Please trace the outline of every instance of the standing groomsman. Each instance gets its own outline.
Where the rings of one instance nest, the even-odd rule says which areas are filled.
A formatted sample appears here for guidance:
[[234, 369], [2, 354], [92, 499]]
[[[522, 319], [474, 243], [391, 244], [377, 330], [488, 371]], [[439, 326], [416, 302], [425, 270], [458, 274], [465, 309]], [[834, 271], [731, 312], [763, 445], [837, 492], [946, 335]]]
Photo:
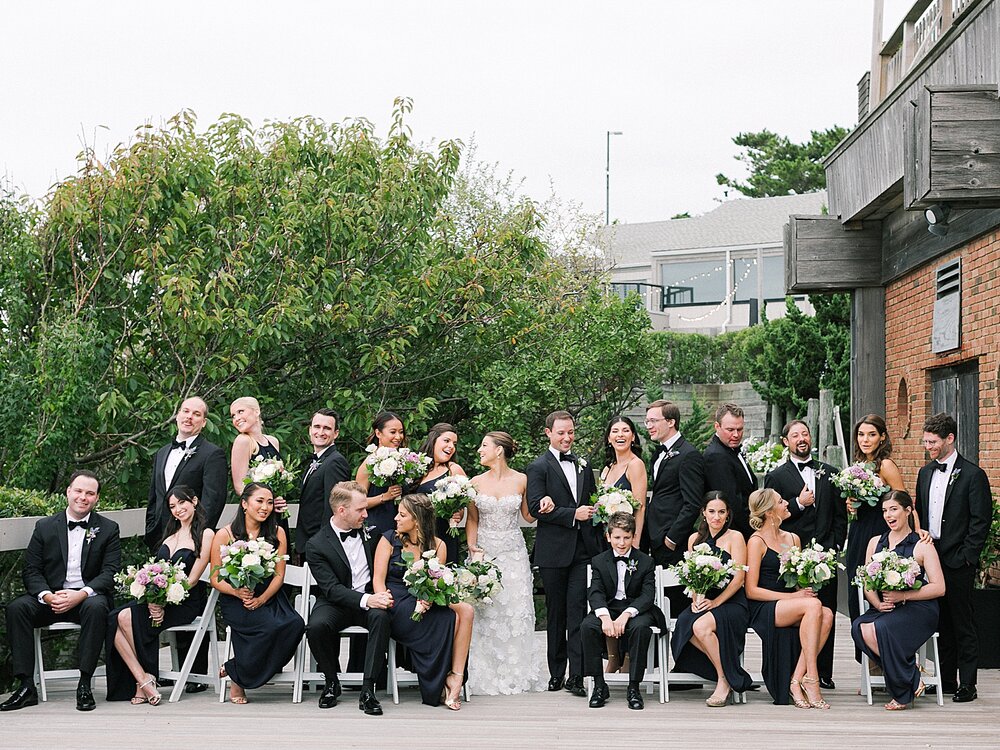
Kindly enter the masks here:
[[706, 491], [722, 491], [729, 500], [733, 513], [732, 528], [742, 532], [747, 539], [754, 533], [749, 524], [748, 497], [756, 489], [757, 481], [742, 452], [742, 444], [745, 420], [743, 408], [727, 403], [719, 407], [715, 416], [715, 432], [704, 452]]
[[587, 501], [596, 491], [594, 476], [586, 461], [570, 453], [575, 437], [575, 425], [572, 415], [564, 410], [547, 415], [545, 432], [550, 444], [548, 449], [527, 467], [527, 501], [531, 514], [538, 520], [533, 560], [539, 568], [545, 591], [547, 611], [547, 658], [550, 675], [548, 690], [557, 691], [563, 687], [568, 660], [569, 678], [564, 687], [578, 697], [587, 697], [583, 682], [583, 662], [580, 628], [587, 606], [586, 568], [592, 557], [605, 547], [599, 530], [590, 522], [595, 508]]
[[309, 430], [309, 438], [314, 452], [306, 457], [302, 479], [295, 541], [298, 554], [303, 557], [309, 541], [331, 518], [330, 493], [335, 485], [350, 479], [350, 469], [345, 458], [335, 447], [335, 441], [339, 435], [339, 416], [331, 409], [321, 408], [313, 414]]
[[[847, 514], [845, 504], [830, 479], [838, 471], [834, 466], [811, 459], [812, 445], [808, 426], [802, 420], [792, 420], [783, 427], [782, 440], [789, 452], [789, 459], [766, 475], [763, 486], [774, 489], [787, 501], [790, 517], [782, 525], [782, 529], [798, 534], [804, 545], [814, 540], [825, 548], [841, 550], [845, 542], [847, 530]], [[818, 654], [819, 679], [822, 689], [834, 689], [835, 685], [832, 679], [835, 627]], [[836, 614], [838, 587], [834, 568], [834, 578], [821, 589], [818, 596], [822, 604]]]
[[78, 645], [80, 677], [76, 694], [77, 710], [88, 711], [96, 707], [91, 688], [91, 682], [105, 639], [108, 617], [114, 593], [114, 574], [120, 569], [120, 550], [119, 527], [115, 522], [93, 511], [99, 501], [100, 482], [92, 472], [82, 470], [73, 473], [66, 491], [67, 509], [37, 521], [25, 554], [23, 580], [26, 592], [6, 607], [7, 636], [11, 647], [12, 672], [21, 685], [0, 707], [0, 711], [16, 710], [39, 703], [34, 683], [35, 657], [33, 645], [33, 629], [59, 622], [74, 622], [81, 626]]
[[201, 433], [207, 422], [208, 408], [204, 400], [196, 396], [183, 401], [175, 417], [177, 428], [176, 439], [159, 449], [155, 455], [147, 503], [145, 541], [153, 551], [161, 541], [170, 513], [166, 503], [170, 489], [177, 485], [184, 485], [193, 489], [206, 513], [207, 527], [215, 529], [225, 505], [229, 481], [226, 457], [222, 449], [202, 437]]
[[943, 689], [954, 693], [953, 702], [967, 702], [977, 699], [978, 640], [973, 617], [972, 593], [978, 569], [979, 558], [991, 525], [993, 504], [988, 478], [981, 468], [959, 454], [955, 446], [957, 421], [949, 414], [939, 413], [927, 419], [923, 426], [923, 445], [932, 460], [919, 470], [917, 482], [917, 508], [935, 542], [941, 562], [946, 588], [945, 594], [939, 601], [939, 638]]

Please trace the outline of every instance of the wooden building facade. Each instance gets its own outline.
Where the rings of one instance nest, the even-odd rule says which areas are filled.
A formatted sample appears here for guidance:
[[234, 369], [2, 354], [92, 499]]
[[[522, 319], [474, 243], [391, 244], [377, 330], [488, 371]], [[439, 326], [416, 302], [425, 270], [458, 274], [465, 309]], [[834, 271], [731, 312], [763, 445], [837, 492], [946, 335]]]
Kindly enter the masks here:
[[[925, 457], [921, 443], [923, 419], [939, 410], [954, 413], [959, 422], [959, 450], [985, 467], [994, 486], [1000, 485], [1000, 442], [992, 429], [1000, 402], [1000, 100], [1000, 0], [919, 0], [887, 42], [874, 45], [872, 71], [863, 80], [858, 125], [825, 160], [829, 216], [791, 216], [785, 231], [787, 292], [844, 291], [852, 292], [852, 422], [867, 412], [885, 414], [895, 448], [894, 455], [910, 485]], [[876, 0], [875, 29], [881, 34], [880, 1]]]

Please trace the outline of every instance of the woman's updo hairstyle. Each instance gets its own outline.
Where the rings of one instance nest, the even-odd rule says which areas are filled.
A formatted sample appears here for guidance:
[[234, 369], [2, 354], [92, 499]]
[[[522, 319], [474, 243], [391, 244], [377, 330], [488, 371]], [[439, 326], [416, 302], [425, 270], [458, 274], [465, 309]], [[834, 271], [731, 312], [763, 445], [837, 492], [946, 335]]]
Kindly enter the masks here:
[[751, 527], [756, 530], [760, 530], [764, 524], [764, 517], [767, 512], [774, 508], [780, 499], [778, 492], [771, 488], [757, 489], [749, 495], [748, 502], [750, 516], [749, 521]]
[[508, 461], [514, 457], [518, 450], [519, 446], [509, 433], [502, 431], [491, 431], [485, 436], [497, 445], [502, 448], [505, 459]]

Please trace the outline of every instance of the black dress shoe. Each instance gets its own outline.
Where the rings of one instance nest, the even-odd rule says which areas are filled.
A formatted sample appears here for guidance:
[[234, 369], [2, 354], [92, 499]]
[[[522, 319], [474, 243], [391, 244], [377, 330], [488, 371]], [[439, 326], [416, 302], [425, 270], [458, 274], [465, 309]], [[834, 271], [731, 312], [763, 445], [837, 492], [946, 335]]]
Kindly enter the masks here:
[[319, 699], [318, 704], [319, 708], [324, 709], [335, 707], [337, 704], [340, 693], [338, 682], [326, 685]]
[[548, 683], [548, 691], [556, 691], [561, 690], [564, 684], [564, 677], [551, 677]]
[[571, 675], [566, 681], [565, 685], [565, 689], [575, 696], [586, 698], [586, 691], [583, 682], [583, 677]]
[[610, 692], [606, 683], [601, 686], [595, 686], [593, 693], [589, 701], [589, 708], [600, 708], [605, 706], [610, 696]]
[[627, 702], [629, 709], [636, 710], [644, 710], [644, 702], [640, 690], [634, 687], [627, 687]]
[[82, 711], [90, 711], [96, 709], [96, 703], [89, 685], [79, 685], [76, 692], [77, 704], [77, 710]]
[[207, 684], [201, 683], [187, 683], [185, 687], [185, 694], [195, 694], [205, 692], [208, 688]]
[[824, 677], [820, 676], [819, 679], [819, 685], [821, 689], [826, 690], [833, 690], [837, 688], [832, 678]]
[[978, 695], [976, 686], [972, 685], [960, 685], [952, 698], [953, 702], [959, 703], [970, 702], [977, 699]]
[[359, 709], [363, 711], [366, 715], [379, 716], [383, 714], [382, 708], [373, 691], [367, 689], [362, 691], [359, 700]]
[[21, 687], [16, 691], [5, 701], [0, 706], [0, 711], [11, 711], [38, 704], [38, 697], [36, 689], [33, 687]]

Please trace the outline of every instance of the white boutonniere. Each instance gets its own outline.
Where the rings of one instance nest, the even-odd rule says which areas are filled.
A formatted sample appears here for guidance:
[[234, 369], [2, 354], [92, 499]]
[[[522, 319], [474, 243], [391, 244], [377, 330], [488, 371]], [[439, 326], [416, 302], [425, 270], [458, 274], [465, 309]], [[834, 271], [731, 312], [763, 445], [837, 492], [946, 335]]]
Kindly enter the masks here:
[[821, 469], [818, 469], [814, 470], [814, 475], [817, 479], [825, 475], [826, 473], [825, 469], [819, 468]]
[[961, 468], [955, 468], [952, 472], [949, 478], [948, 484], [949, 488], [955, 481], [962, 471]]
[[577, 463], [578, 473], [582, 473], [583, 470], [588, 467], [588, 461], [584, 458], [578, 458]]
[[664, 460], [668, 460], [679, 455], [680, 455], [679, 451], [673, 449], [669, 449], [664, 455]]
[[636, 558], [630, 558], [627, 564], [626, 572], [630, 574], [634, 574], [638, 567]]
[[100, 530], [99, 526], [88, 528], [87, 533], [85, 537], [85, 541], [89, 544], [95, 539]]
[[187, 460], [194, 456], [197, 451], [197, 446], [191, 446], [186, 448], [185, 448], [182, 456], [182, 460]]
[[363, 539], [366, 542], [370, 541], [372, 532], [377, 528], [373, 525], [364, 525], [361, 527], [361, 531]]

